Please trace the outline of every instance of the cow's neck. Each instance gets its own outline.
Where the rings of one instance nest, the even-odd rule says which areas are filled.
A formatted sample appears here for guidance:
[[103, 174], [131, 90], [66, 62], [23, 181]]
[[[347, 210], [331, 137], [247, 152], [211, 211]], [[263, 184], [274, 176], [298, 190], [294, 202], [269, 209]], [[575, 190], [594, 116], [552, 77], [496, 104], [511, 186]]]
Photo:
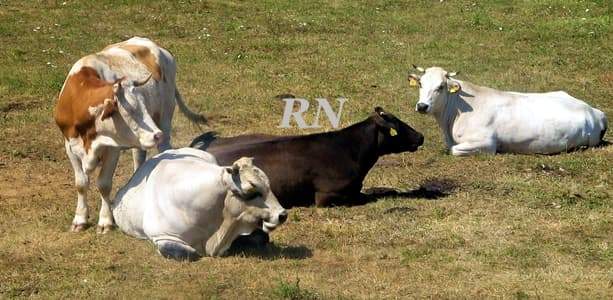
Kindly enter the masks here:
[[445, 93], [445, 99], [442, 99], [445, 104], [442, 109], [432, 112], [438, 124], [442, 131], [447, 147], [453, 147], [456, 143], [453, 137], [453, 130], [454, 124], [460, 113], [467, 110], [467, 106], [472, 106], [469, 102], [469, 97], [462, 97], [467, 91], [469, 95], [473, 93], [469, 83], [460, 81], [458, 81], [462, 87], [462, 92], [452, 94], [450, 93]]
[[379, 156], [387, 154], [383, 152], [379, 144], [379, 131], [374, 121], [370, 118], [366, 120], [346, 128], [337, 132], [340, 134], [349, 136], [351, 141], [355, 144], [348, 148], [351, 153], [351, 157], [356, 163], [359, 169], [358, 171], [361, 176], [365, 176], [377, 161]]
[[[453, 138], [453, 126], [454, 122], [458, 115], [458, 112], [454, 105], [446, 105], [442, 111], [434, 114], [437, 122], [442, 131], [447, 147], [450, 147], [456, 144]], [[450, 98], [449, 95], [447, 101], [453, 101], [451, 96]]]

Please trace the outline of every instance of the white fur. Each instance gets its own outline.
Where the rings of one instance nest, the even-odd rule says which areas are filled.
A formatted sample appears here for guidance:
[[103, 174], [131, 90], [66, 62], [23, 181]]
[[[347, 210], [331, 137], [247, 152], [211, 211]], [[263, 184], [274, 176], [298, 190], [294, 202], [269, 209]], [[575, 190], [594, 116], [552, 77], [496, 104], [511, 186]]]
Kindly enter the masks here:
[[[463, 81], [445, 78], [446, 71], [440, 68], [434, 67], [426, 70], [424, 75], [420, 77], [419, 104], [429, 105], [426, 112], [433, 115], [443, 132], [447, 146], [453, 155], [469, 155], [479, 153], [493, 153], [500, 152], [529, 154], [534, 153], [548, 154], [561, 152], [583, 146], [595, 146], [599, 144], [601, 132], [608, 124], [604, 113], [573, 97], [562, 91], [543, 93], [529, 93], [507, 92], [479, 86]], [[446, 86], [455, 82], [461, 86], [461, 90], [455, 94], [448, 91]], [[442, 85], [443, 89], [437, 89]]]
[[[83, 57], [73, 65], [68, 76], [74, 75], [85, 66], [95, 69], [104, 81], [112, 82], [125, 76], [128, 80], [121, 82], [125, 97], [118, 101], [119, 112], [104, 120], [101, 119], [102, 106], [89, 108], [89, 112], [96, 117], [95, 125], [97, 135], [86, 152], [82, 138], [71, 138], [65, 141], [65, 148], [75, 173], [78, 193], [77, 207], [72, 230], [77, 231], [82, 230], [87, 223], [88, 213], [86, 197], [90, 175], [97, 166], [102, 167], [96, 183], [101, 194], [102, 202], [98, 225], [101, 232], [106, 232], [114, 224], [109, 210], [112, 179], [120, 149], [133, 148], [134, 170], [136, 170], [146, 157], [146, 149], [156, 147], [155, 133], [163, 132], [163, 139], [156, 144], [159, 152], [171, 148], [170, 140], [172, 117], [174, 112], [176, 91], [175, 79], [176, 67], [174, 59], [169, 52], [159, 47], [148, 39], [136, 37], [122, 43], [141, 45], [149, 48], [160, 64], [164, 80], [157, 81], [151, 78], [144, 86], [136, 87], [131, 85], [131, 81], [140, 81], [151, 75], [146, 67], [133, 57], [129, 52], [114, 45], [96, 54]], [[154, 123], [152, 116], [159, 113], [159, 124]], [[140, 113], [133, 114], [129, 109], [131, 108]], [[62, 88], [64, 90], [67, 80]]]
[[270, 214], [270, 219], [263, 225], [273, 228], [280, 224], [278, 215], [285, 212], [270, 191], [267, 196], [245, 202], [228, 200], [227, 196], [233, 186], [233, 179], [225, 167], [218, 166], [214, 157], [209, 153], [191, 148], [184, 148], [173, 150], [168, 150], [149, 159], [135, 173], [126, 186], [119, 190], [113, 205], [113, 214], [119, 228], [127, 234], [142, 239], [148, 239], [157, 245], [170, 242], [186, 245], [194, 249], [201, 255], [207, 254], [212, 256], [221, 255], [230, 245], [233, 239], [242, 234], [250, 233], [256, 228], [253, 222], [244, 221], [251, 218], [258, 218], [262, 215], [254, 215], [250, 210], [257, 206], [256, 210], [263, 214]]

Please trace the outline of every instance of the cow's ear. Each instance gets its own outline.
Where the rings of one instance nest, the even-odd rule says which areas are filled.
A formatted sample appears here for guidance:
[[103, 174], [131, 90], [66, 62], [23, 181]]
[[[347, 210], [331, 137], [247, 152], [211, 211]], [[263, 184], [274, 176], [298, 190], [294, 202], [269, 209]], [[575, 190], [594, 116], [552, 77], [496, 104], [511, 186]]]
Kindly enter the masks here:
[[374, 108], [374, 112], [378, 115], [382, 117], [386, 114], [386, 113], [382, 107], [377, 106], [377, 107]]
[[415, 74], [410, 73], [408, 77], [409, 85], [409, 86], [416, 87], [420, 85], [420, 76]]
[[461, 90], [461, 85], [459, 83], [455, 81], [452, 81], [448, 83], [448, 89], [449, 93], [456, 93]]
[[397, 135], [397, 131], [395, 123], [389, 120], [389, 115], [384, 111], [380, 108], [378, 106], [375, 110], [375, 114], [373, 118], [375, 122], [378, 126], [383, 128], [383, 131], [388, 133], [389, 135], [393, 136]]
[[103, 109], [101, 120], [104, 120], [112, 116], [118, 109], [117, 105], [117, 101], [114, 99], [108, 99], [108, 98], [104, 100]]

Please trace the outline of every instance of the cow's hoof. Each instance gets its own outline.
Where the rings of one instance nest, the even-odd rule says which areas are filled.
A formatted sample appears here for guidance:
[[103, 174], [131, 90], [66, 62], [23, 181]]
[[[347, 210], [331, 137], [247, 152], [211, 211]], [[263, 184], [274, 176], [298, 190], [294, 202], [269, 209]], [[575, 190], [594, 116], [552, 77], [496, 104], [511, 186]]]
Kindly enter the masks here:
[[72, 224], [70, 230], [73, 232], [81, 232], [87, 229], [88, 225], [86, 224]]
[[114, 225], [98, 225], [97, 228], [97, 233], [100, 234], [105, 234], [112, 230], [113, 226]]

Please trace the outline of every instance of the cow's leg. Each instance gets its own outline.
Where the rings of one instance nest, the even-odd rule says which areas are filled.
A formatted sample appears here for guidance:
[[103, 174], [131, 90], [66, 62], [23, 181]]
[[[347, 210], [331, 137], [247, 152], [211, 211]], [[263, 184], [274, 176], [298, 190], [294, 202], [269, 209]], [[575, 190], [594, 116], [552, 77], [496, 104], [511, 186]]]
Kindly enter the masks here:
[[167, 150], [172, 148], [170, 141], [171, 141], [171, 135], [172, 121], [175, 105], [174, 106], [175, 100], [171, 98], [166, 100], [172, 105], [165, 106], [158, 120], [156, 120], [156, 123], [160, 129], [163, 133], [162, 141], [158, 144], [157, 148], [160, 153]]
[[194, 261], [199, 260], [200, 256], [195, 249], [188, 245], [174, 241], [164, 240], [159, 241], [155, 242], [158, 252], [164, 257], [168, 259], [173, 259], [179, 261]]
[[161, 120], [159, 125], [158, 125], [160, 129], [163, 133], [163, 137], [159, 144], [157, 146], [158, 152], [160, 153], [165, 151], [169, 149], [171, 149], [170, 138], [171, 140], [171, 126], [170, 121], [171, 123], [171, 116], [170, 118], [169, 116], [168, 121]]
[[481, 153], [490, 154], [496, 154], [496, 146], [495, 142], [491, 139], [483, 141], [477, 142], [469, 142], [461, 143], [451, 147], [451, 154], [457, 156], [462, 156], [473, 155]]
[[88, 214], [88, 209], [86, 196], [89, 185], [89, 179], [87, 173], [83, 170], [81, 160], [77, 155], [72, 152], [67, 141], [65, 145], [67, 155], [74, 171], [75, 181], [75, 185], [77, 189], [77, 202], [75, 214], [71, 227], [71, 231], [76, 232], [82, 231], [87, 228]]
[[241, 216], [236, 219], [232, 218], [225, 218], [217, 231], [206, 241], [205, 248], [206, 253], [211, 256], [221, 256], [231, 245], [231, 244], [238, 236], [252, 233], [257, 227], [257, 220], [267, 219], [269, 217], [269, 213], [262, 209], [252, 209], [249, 214], [241, 214]]
[[100, 171], [96, 183], [101, 196], [101, 205], [99, 215], [97, 232], [102, 234], [106, 233], [111, 229], [114, 223], [112, 213], [110, 207], [112, 201], [110, 197], [112, 186], [112, 180], [119, 156], [121, 150], [114, 148], [108, 147], [105, 151], [102, 158]]
[[147, 151], [136, 148], [135, 147], [132, 151], [133, 162], [134, 170], [135, 171], [143, 164], [146, 159], [146, 152]]

